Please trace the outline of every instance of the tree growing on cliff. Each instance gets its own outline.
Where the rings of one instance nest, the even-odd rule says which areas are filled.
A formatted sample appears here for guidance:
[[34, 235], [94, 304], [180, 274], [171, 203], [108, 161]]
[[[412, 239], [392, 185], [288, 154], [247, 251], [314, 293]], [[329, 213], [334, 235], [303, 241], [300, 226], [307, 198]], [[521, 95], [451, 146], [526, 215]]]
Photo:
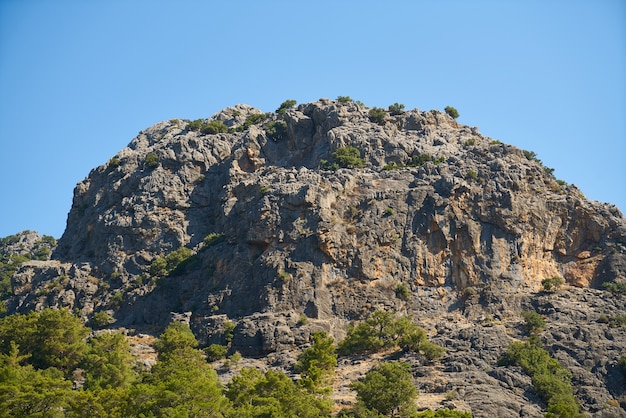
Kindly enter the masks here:
[[460, 116], [458, 110], [451, 106], [446, 106], [445, 109], [444, 108], [446, 114], [455, 119], [459, 117]]
[[300, 373], [302, 377], [300, 381], [303, 386], [314, 392], [320, 391], [327, 392], [327, 385], [331, 376], [332, 376], [337, 365], [337, 356], [335, 352], [336, 348], [333, 338], [329, 336], [324, 332], [313, 332], [313, 344], [299, 355], [295, 366], [295, 370]]
[[404, 362], [394, 361], [382, 363], [372, 370], [367, 373], [362, 381], [353, 382], [350, 387], [357, 392], [357, 401], [365, 406], [367, 409], [376, 411], [384, 416], [399, 417], [406, 417], [411, 415], [415, 410], [414, 401], [418, 394], [417, 390], [413, 382], [409, 364]]

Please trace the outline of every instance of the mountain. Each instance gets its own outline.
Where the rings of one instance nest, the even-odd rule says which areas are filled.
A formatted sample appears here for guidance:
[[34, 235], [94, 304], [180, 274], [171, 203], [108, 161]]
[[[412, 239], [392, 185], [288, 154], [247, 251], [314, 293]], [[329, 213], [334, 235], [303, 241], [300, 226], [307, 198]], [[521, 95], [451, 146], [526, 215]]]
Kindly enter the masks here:
[[[626, 220], [616, 206], [587, 200], [577, 188], [555, 178], [534, 153], [483, 136], [476, 127], [463, 126], [445, 112], [408, 110], [397, 104], [384, 111], [342, 98], [297, 105], [287, 102], [276, 112], [266, 113], [246, 105], [231, 106], [203, 121], [169, 120], [142, 131], [129, 145], [77, 184], [65, 231], [49, 259], [23, 262], [11, 276], [12, 294], [5, 301], [8, 313], [66, 306], [97, 326], [122, 327], [148, 331], [161, 329], [173, 319], [187, 321], [201, 344], [224, 343], [226, 323], [235, 323], [230, 349], [250, 358], [264, 357], [285, 368], [293, 361], [293, 349], [308, 345], [313, 331], [324, 330], [340, 341], [349, 323], [363, 319], [377, 309], [407, 314], [428, 331], [430, 339], [446, 348], [446, 355], [436, 363], [413, 359], [421, 393], [472, 411], [475, 416], [542, 416], [545, 405], [533, 392], [531, 379], [518, 367], [504, 367], [497, 361], [512, 342], [524, 339], [523, 312], [536, 311], [547, 321], [540, 338], [547, 351], [571, 372], [576, 397], [588, 416], [626, 416], [626, 384], [617, 362], [626, 352], [626, 327], [619, 323], [626, 313]], [[106, 325], [93, 319], [98, 313], [107, 314]], [[457, 400], [443, 399], [453, 390]]]

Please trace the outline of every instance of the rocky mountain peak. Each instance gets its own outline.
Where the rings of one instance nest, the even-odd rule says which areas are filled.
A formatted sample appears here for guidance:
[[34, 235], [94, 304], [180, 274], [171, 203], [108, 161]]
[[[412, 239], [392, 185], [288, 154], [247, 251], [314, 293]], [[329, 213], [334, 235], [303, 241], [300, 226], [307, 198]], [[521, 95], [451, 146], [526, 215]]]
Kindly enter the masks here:
[[[577, 304], [593, 305], [585, 326], [591, 327], [597, 316], [624, 309], [623, 299], [604, 299], [603, 283], [626, 284], [626, 220], [615, 206], [587, 200], [576, 187], [557, 180], [533, 153], [484, 136], [474, 127], [464, 126], [442, 111], [372, 109], [352, 101], [321, 100], [265, 113], [244, 104], [227, 108], [206, 119], [194, 121], [175, 119], [156, 124], [139, 133], [127, 146], [77, 184], [66, 229], [50, 261], [24, 263], [12, 277], [13, 296], [8, 300], [9, 313], [62, 305], [80, 311], [86, 320], [102, 310], [109, 313], [116, 326], [142, 327], [163, 326], [173, 315], [188, 321], [203, 344], [222, 341], [225, 321], [237, 323], [231, 347], [247, 356], [267, 355], [307, 343], [313, 331], [323, 329], [340, 339], [349, 321], [363, 318], [377, 308], [410, 314], [457, 351], [450, 359], [463, 374], [495, 362], [500, 345], [491, 347], [489, 357], [461, 367], [462, 340], [506, 341], [508, 323], [518, 321], [521, 310], [539, 306], [547, 313], [579, 309]], [[562, 279], [574, 306], [541, 293], [546, 279]], [[598, 343], [614, 361], [626, 340], [609, 350], [608, 336]], [[496, 321], [499, 328], [462, 331], [487, 321]], [[606, 364], [592, 376], [604, 380], [609, 374]], [[59, 287], [46, 285], [59, 277], [65, 278]], [[578, 347], [577, 340], [563, 337], [564, 344]]]

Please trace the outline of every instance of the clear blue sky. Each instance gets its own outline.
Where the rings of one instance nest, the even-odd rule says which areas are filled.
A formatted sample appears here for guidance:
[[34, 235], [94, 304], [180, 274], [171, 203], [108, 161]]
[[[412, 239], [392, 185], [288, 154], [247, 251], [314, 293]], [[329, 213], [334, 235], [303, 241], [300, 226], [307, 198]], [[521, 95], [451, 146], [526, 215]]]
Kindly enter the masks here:
[[616, 204], [626, 212], [626, 4], [623, 0], [415, 1], [284, 1], [0, 0], [0, 238], [29, 228], [59, 238], [63, 232], [75, 185], [126, 145], [141, 130], [157, 122], [173, 118], [200, 119], [239, 102], [272, 112], [286, 98], [304, 102], [347, 95], [370, 106], [385, 107], [395, 102], [424, 110], [455, 106], [461, 114], [458, 122], [478, 127], [482, 134], [536, 153], [546, 166], [554, 168], [556, 177], [577, 185], [588, 198]]

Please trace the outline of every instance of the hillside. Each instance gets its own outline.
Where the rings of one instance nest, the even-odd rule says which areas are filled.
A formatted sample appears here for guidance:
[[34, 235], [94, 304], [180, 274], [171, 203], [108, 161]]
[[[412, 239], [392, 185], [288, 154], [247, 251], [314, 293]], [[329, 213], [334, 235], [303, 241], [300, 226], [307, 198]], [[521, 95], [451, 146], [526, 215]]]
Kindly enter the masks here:
[[[169, 120], [145, 129], [122, 150], [77, 184], [65, 231], [50, 258], [22, 262], [11, 275], [11, 294], [5, 301], [8, 313], [38, 311], [46, 307], [67, 307], [94, 326], [131, 329], [158, 334], [173, 318], [187, 322], [202, 345], [225, 342], [225, 323], [235, 324], [229, 350], [286, 370], [293, 364], [296, 351], [310, 344], [312, 331], [325, 330], [338, 341], [345, 337], [347, 325], [381, 309], [408, 315], [427, 331], [431, 340], [447, 349], [444, 357], [434, 362], [409, 355], [421, 398], [439, 405], [451, 402], [477, 416], [541, 416], [547, 405], [533, 392], [531, 379], [519, 368], [497, 362], [512, 342], [526, 339], [522, 311], [537, 311], [547, 323], [539, 337], [545, 349], [571, 372], [576, 398], [589, 417], [626, 416], [626, 381], [617, 364], [626, 351], [626, 327], [611, 319], [626, 316], [626, 220], [615, 206], [587, 200], [575, 186], [556, 179], [534, 154], [483, 136], [476, 127], [462, 126], [444, 112], [369, 108], [351, 100], [324, 100], [282, 108], [267, 114], [245, 105], [227, 108], [204, 121]], [[339, 375], [358, 377], [353, 357], [339, 364]], [[14, 247], [2, 246], [3, 257], [16, 253]], [[349, 394], [345, 386], [336, 398]], [[443, 398], [454, 390], [455, 400]]]

